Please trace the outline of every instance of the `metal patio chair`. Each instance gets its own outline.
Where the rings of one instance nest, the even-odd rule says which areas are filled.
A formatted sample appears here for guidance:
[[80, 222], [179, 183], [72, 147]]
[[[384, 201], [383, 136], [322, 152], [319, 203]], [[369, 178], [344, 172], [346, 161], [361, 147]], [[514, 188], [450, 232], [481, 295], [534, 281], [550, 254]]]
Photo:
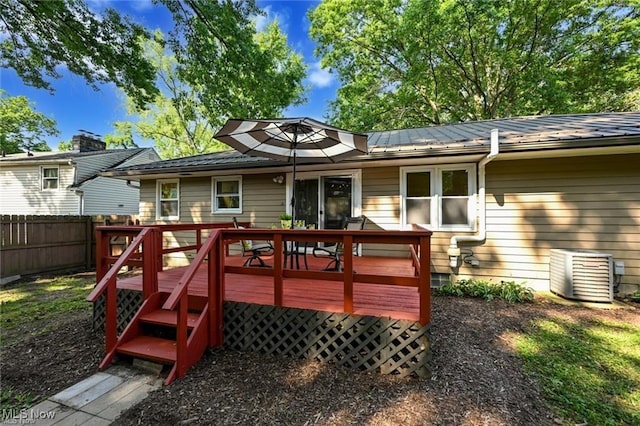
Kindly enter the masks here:
[[[249, 259], [244, 262], [242, 266], [248, 266], [269, 267], [260, 256], [273, 254], [274, 248], [270, 242], [264, 241], [240, 240], [242, 251], [242, 256], [250, 255]], [[233, 217], [233, 223], [235, 228], [240, 229], [244, 229], [244, 227], [238, 225], [236, 217]], [[252, 263], [257, 260], [257, 264]]]
[[[342, 271], [342, 263], [341, 258], [344, 253], [344, 247], [342, 241], [332, 246], [324, 247], [314, 247], [313, 252], [313, 257], [326, 257], [331, 259], [328, 265], [323, 269], [330, 271]], [[344, 230], [363, 230], [367, 219], [363, 214], [363, 216], [351, 217], [346, 220], [343, 227]], [[360, 256], [358, 244], [354, 244], [352, 249], [355, 254]]]

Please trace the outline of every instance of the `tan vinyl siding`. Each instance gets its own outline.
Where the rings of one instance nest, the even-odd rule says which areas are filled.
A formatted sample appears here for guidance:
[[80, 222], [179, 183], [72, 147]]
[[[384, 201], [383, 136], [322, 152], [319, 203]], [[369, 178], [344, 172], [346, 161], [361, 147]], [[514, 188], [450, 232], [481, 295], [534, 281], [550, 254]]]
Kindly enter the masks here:
[[[172, 223], [209, 223], [230, 222], [234, 216], [241, 222], [249, 221], [256, 227], [269, 227], [273, 224], [279, 224], [279, 215], [286, 210], [285, 199], [285, 185], [274, 183], [272, 178], [276, 175], [268, 175], [250, 175], [242, 177], [242, 213], [234, 214], [215, 214], [211, 213], [212, 183], [212, 177], [181, 178], [179, 183], [180, 203], [180, 219]], [[156, 199], [156, 181], [141, 181], [140, 202], [140, 215], [141, 223], [148, 224], [157, 223], [155, 207]], [[175, 244], [175, 239], [179, 238], [183, 242], [192, 243], [192, 236], [177, 235], [168, 239], [165, 244]], [[170, 223], [163, 220], [161, 223]]]
[[528, 285], [538, 288], [548, 288], [548, 268], [550, 249], [557, 248], [595, 250], [612, 254], [615, 259], [625, 262], [625, 275], [622, 280], [623, 285], [640, 284], [640, 169], [640, 154], [627, 155], [510, 161], [497, 161], [489, 164], [487, 171], [487, 239], [486, 245], [472, 248], [480, 262], [480, 268], [461, 267], [461, 276], [470, 275], [497, 280], [526, 281]]
[[[464, 254], [473, 253], [480, 263], [479, 267], [462, 264], [457, 278], [471, 277], [522, 282], [538, 289], [548, 289], [548, 273], [549, 253], [552, 248], [591, 249], [609, 253], [626, 264], [622, 285], [629, 290], [640, 282], [640, 154], [549, 159], [492, 161], [487, 167], [487, 242], [483, 245], [472, 246], [461, 244]], [[362, 170], [362, 213], [368, 217], [367, 229], [398, 229], [400, 221], [399, 167], [376, 167]], [[240, 221], [251, 221], [255, 226], [266, 227], [279, 222], [278, 216], [286, 207], [285, 186], [272, 183], [273, 174], [243, 176], [243, 213], [235, 215]], [[211, 215], [211, 177], [180, 179], [180, 222], [228, 222], [233, 215]], [[431, 266], [434, 273], [450, 274], [447, 252], [452, 235], [473, 235], [473, 232], [433, 232]], [[143, 223], [155, 223], [156, 181], [142, 181], [140, 212]], [[366, 244], [362, 253], [372, 256], [408, 256], [407, 248]]]
[[[400, 167], [381, 167], [377, 168], [363, 169], [362, 189], [363, 199], [362, 209], [363, 213], [368, 219], [366, 229], [399, 229], [400, 223]], [[437, 232], [432, 235], [432, 254], [431, 265], [434, 273], [449, 273], [447, 250], [451, 233]], [[388, 246], [371, 244], [363, 246], [363, 254], [373, 256], [387, 256], [406, 257], [410, 255], [408, 247], [399, 245]]]

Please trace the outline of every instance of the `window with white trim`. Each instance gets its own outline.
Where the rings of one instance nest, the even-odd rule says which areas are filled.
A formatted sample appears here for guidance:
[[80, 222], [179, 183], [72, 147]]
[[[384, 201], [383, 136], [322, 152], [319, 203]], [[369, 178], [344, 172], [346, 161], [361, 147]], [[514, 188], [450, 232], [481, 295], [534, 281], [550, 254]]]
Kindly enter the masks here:
[[157, 184], [157, 218], [162, 219], [175, 220], [179, 219], [179, 180], [159, 180]]
[[41, 166], [41, 190], [57, 190], [59, 187], [59, 167], [51, 167]]
[[434, 230], [453, 230], [472, 231], [475, 227], [475, 165], [471, 164], [463, 165], [447, 165], [428, 167], [411, 167], [401, 168], [401, 203], [402, 225], [419, 224]]
[[228, 176], [224, 177], [212, 177], [212, 213], [217, 213], [221, 214], [226, 213], [242, 213], [242, 176]]

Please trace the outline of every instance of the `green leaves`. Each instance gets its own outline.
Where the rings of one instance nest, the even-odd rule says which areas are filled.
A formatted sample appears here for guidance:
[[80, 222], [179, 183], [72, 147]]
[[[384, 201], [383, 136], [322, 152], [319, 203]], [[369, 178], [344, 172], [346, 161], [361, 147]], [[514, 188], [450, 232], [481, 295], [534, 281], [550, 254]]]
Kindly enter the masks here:
[[85, 79], [90, 86], [97, 90], [99, 83], [112, 82], [125, 91], [140, 106], [151, 100], [157, 92], [154, 82], [155, 73], [150, 63], [144, 60], [138, 39], [147, 33], [143, 28], [122, 17], [114, 10], [108, 8], [101, 17], [91, 12], [83, 1], [77, 0], [45, 1], [17, 0], [6, 0], [0, 3], [0, 33], [11, 34], [0, 42], [0, 67], [14, 69], [26, 85], [53, 91], [50, 80], [60, 78], [59, 67], [64, 66], [71, 72]]
[[10, 97], [2, 90], [0, 90], [0, 149], [7, 154], [23, 152], [23, 150], [30, 151], [51, 151], [43, 137], [47, 135], [56, 135], [59, 133], [56, 127], [56, 121], [48, 117], [41, 113], [35, 111], [35, 106], [24, 96]]
[[501, 281], [500, 284], [482, 280], [470, 279], [467, 280], [463, 279], [453, 283], [444, 285], [436, 289], [434, 294], [444, 296], [469, 297], [481, 298], [488, 301], [495, 299], [501, 299], [511, 303], [515, 303], [532, 302], [534, 298], [533, 290], [523, 285], [512, 281], [507, 282]]
[[322, 64], [337, 71], [343, 83], [332, 106], [331, 118], [335, 125], [361, 131], [406, 127], [531, 114], [637, 109], [640, 84], [640, 29], [637, 4], [623, 6], [611, 1], [594, 2], [578, 0], [549, 1], [447, 0], [403, 0], [354, 1], [326, 0], [310, 14], [311, 34], [319, 43], [318, 52], [323, 55]]
[[[162, 0], [172, 13], [176, 27], [165, 42], [165, 35], [157, 31], [152, 40], [141, 45], [146, 59], [156, 70], [160, 92], [143, 109], [131, 99], [127, 104], [128, 113], [138, 116], [138, 123], [130, 123], [130, 131], [120, 132], [123, 137], [136, 133], [146, 139], [153, 140], [161, 158], [175, 158], [222, 150], [228, 147], [213, 139], [213, 133], [231, 117], [247, 117], [251, 118], [280, 116], [287, 106], [301, 102], [305, 98], [302, 83], [306, 70], [302, 57], [288, 47], [286, 36], [275, 21], [258, 34], [249, 16], [260, 11], [250, 2], [244, 2], [191, 0], [187, 1]], [[110, 134], [107, 139], [122, 140]]]

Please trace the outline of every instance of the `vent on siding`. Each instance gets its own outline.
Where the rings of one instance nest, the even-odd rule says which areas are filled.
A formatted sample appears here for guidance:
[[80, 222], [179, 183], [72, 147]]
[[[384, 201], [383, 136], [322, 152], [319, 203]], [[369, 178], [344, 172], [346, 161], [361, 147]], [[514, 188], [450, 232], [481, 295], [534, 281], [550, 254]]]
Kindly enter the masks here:
[[550, 288], [552, 292], [567, 298], [586, 301], [603, 302], [612, 302], [614, 292], [613, 259], [611, 254], [582, 250], [552, 249], [550, 257]]

